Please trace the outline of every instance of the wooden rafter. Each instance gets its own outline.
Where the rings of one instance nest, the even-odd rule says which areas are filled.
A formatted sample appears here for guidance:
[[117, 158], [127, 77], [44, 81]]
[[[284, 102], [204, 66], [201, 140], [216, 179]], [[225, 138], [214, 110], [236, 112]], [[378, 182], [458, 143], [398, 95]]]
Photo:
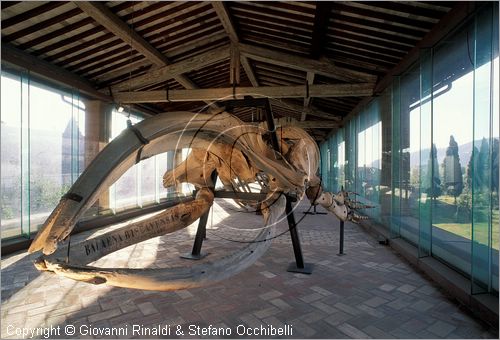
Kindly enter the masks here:
[[[170, 63], [168, 59], [141, 37], [138, 33], [133, 30], [107, 7], [107, 6], [102, 3], [94, 1], [76, 1], [73, 3], [95, 20], [114, 34], [122, 39], [126, 43], [130, 44], [133, 48], [140, 52], [154, 64], [157, 66], [165, 66]], [[189, 78], [184, 75], [177, 75], [175, 80], [188, 89], [194, 89], [199, 88]]]
[[316, 60], [260, 47], [241, 43], [239, 45], [240, 53], [252, 59], [281, 66], [308, 72], [312, 72], [340, 80], [352, 82], [376, 82], [376, 76], [353, 70], [337, 66], [332, 62], [324, 59], [322, 60]]
[[[236, 99], [240, 99], [246, 96], [261, 97], [286, 98], [305, 98], [307, 90], [305, 86], [267, 86], [265, 87], [238, 87], [183, 90], [162, 91], [120, 92], [114, 95], [115, 99], [121, 103], [145, 103], [191, 101], [205, 101], [218, 100], [219, 98], [232, 97]], [[309, 86], [309, 96], [314, 97], [360, 97], [371, 96], [373, 93], [373, 84], [369, 83], [360, 83], [356, 84], [315, 85]]]
[[166, 65], [162, 67], [154, 69], [143, 75], [130, 79], [124, 81], [112, 87], [112, 91], [117, 91], [136, 88], [165, 81], [176, 77], [184, 73], [187, 73], [215, 63], [229, 57], [229, 48], [226, 46], [215, 51], [211, 50], [206, 52], [172, 64]]
[[[225, 3], [222, 1], [211, 1], [212, 5], [216, 13], [231, 41], [235, 45], [239, 44], [239, 39], [235, 27]], [[249, 61], [246, 56], [240, 54], [240, 62], [246, 74], [252, 85], [252, 86], [257, 87], [259, 86], [257, 78], [255, 74]]]
[[142, 54], [157, 66], [163, 66], [168, 63], [167, 58], [152, 46], [134, 30], [130, 27], [111, 11], [107, 6], [100, 2], [92, 1], [75, 1], [74, 4], [76, 5], [88, 15], [111, 32], [120, 38]]
[[[320, 129], [318, 128], [325, 129], [339, 128], [339, 125], [337, 122], [329, 120], [330, 121], [303, 121], [290, 123], [289, 125], [296, 126], [305, 129]], [[288, 124], [282, 124], [285, 126]]]
[[341, 121], [340, 117], [333, 115], [335, 114], [328, 113], [311, 106], [307, 108], [304, 108], [303, 105], [297, 104], [290, 100], [283, 99], [281, 100], [271, 100], [272, 105], [275, 106], [284, 107], [284, 108], [299, 112], [301, 113], [305, 111], [307, 115], [318, 117], [324, 119]]
[[[457, 4], [435, 25], [433, 29], [426, 34], [406, 55], [401, 61], [388, 72], [385, 75], [376, 85], [374, 88], [374, 93], [379, 94], [383, 91], [390, 85], [394, 78], [394, 76], [400, 73], [406, 69], [417, 60], [421, 49], [433, 46], [449, 32], [454, 27], [465, 20], [476, 9], [477, 4], [473, 2], [457, 2]], [[359, 112], [370, 102], [371, 98], [364, 98], [343, 118], [343, 122], [346, 122]]]
[[48, 12], [52, 10], [65, 4], [64, 2], [52, 1], [33, 8], [24, 12], [4, 20], [2, 20], [2, 30], [12, 26], [20, 23], [38, 15]]
[[[83, 95], [90, 98], [100, 100], [111, 103], [113, 102], [113, 98], [104, 93], [97, 90], [94, 84], [86, 79], [79, 76], [60, 67], [47, 62], [18, 49], [9, 44], [3, 43], [1, 47], [2, 60], [2, 64], [24, 69], [29, 70], [31, 74], [53, 84], [58, 84], [68, 88], [76, 89]], [[143, 106], [131, 105], [132, 109], [141, 112], [146, 115], [152, 115], [157, 113]]]
[[23, 68], [40, 77], [47, 80], [64, 85], [64, 86], [77, 89], [84, 94], [94, 98], [109, 102], [113, 101], [111, 97], [96, 90], [94, 84], [83, 78], [60, 67], [54, 65], [31, 55], [14, 47], [9, 44], [3, 43], [1, 47], [2, 57], [2, 63], [8, 64]]
[[328, 29], [328, 24], [332, 7], [332, 2], [328, 1], [316, 1], [316, 6], [314, 22], [312, 38], [311, 47], [311, 54], [310, 54], [313, 59], [318, 59], [321, 55], [323, 46], [325, 41], [325, 37]]
[[225, 3], [221, 1], [212, 1], [211, 3], [217, 15], [230, 39], [234, 43], [238, 43], [239, 41], [237, 33]]
[[[308, 85], [309, 86], [313, 85], [315, 76], [314, 72], [307, 72], [306, 80]], [[311, 101], [311, 97], [310, 96], [304, 98], [304, 109], [307, 109], [309, 106]], [[305, 121], [307, 113], [307, 111], [305, 110], [303, 110], [301, 116], [301, 121]]]

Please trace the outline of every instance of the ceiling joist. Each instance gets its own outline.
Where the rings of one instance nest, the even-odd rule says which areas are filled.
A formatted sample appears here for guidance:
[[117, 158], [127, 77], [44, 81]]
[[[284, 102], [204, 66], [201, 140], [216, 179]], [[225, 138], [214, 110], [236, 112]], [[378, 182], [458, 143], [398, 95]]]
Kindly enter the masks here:
[[1, 46], [2, 64], [9, 64], [15, 66], [13, 67], [29, 70], [29, 72], [41, 78], [64, 86], [65, 87], [77, 89], [82, 93], [93, 98], [102, 100], [110, 103], [113, 99], [109, 96], [96, 90], [93, 84], [87, 80], [62, 68], [42, 60], [16, 48], [4, 42]]
[[168, 63], [167, 58], [152, 46], [134, 30], [131, 28], [109, 9], [104, 3], [95, 1], [74, 1], [73, 3], [100, 24], [115, 35], [120, 38], [142, 54], [154, 64], [158, 66], [162, 66]]
[[219, 61], [229, 58], [229, 46], [225, 46], [217, 49], [216, 51], [212, 50], [194, 56], [176, 63], [157, 68], [143, 75], [126, 80], [111, 87], [113, 91], [118, 91], [137, 88], [157, 83], [163, 82], [176, 77], [184, 73], [187, 73], [213, 64]]
[[337, 66], [332, 62], [325, 59], [317, 60], [289, 54], [256, 46], [240, 43], [239, 45], [240, 53], [248, 58], [263, 62], [308, 72], [312, 72], [323, 75], [328, 77], [350, 82], [375, 82], [377, 78], [376, 76], [342, 67]]
[[247, 96], [257, 97], [288, 98], [303, 98], [308, 96], [313, 97], [360, 97], [371, 96], [373, 93], [373, 84], [369, 83], [361, 83], [357, 84], [314, 85], [308, 87], [304, 86], [282, 86], [219, 88], [184, 90], [158, 91], [122, 92], [114, 94], [115, 100], [120, 103], [147, 103], [170, 102], [197, 101], [214, 101], [223, 98], [228, 98], [241, 99]]
[[[100, 2], [94, 1], [74, 1], [74, 4], [77, 6], [96, 21], [142, 54], [155, 65], [160, 67], [168, 65], [170, 62], [166, 57], [152, 46], [136, 32], [132, 29], [108, 8], [107, 6]], [[178, 75], [174, 79], [187, 89], [195, 89], [199, 87], [191, 81], [186, 75]]]
[[[233, 45], [238, 45], [239, 41], [238, 35], [236, 31], [235, 26], [227, 8], [226, 4], [222, 1], [212, 1], [211, 3], [217, 15], [223, 26], [225, 31], [229, 37]], [[240, 55], [240, 62], [247, 76], [251, 83], [253, 87], [258, 87], [259, 85], [257, 78], [247, 57], [241, 54]]]
[[270, 99], [273, 106], [278, 106], [287, 109], [302, 113], [303, 111], [308, 115], [313, 116], [324, 119], [340, 121], [341, 119], [340, 117], [334, 114], [325, 112], [314, 107], [310, 105], [308, 108], [304, 108], [303, 105], [298, 104], [293, 101], [285, 99], [279, 99], [281, 100], [274, 99]]
[[334, 121], [329, 120], [331, 121], [298, 121], [287, 123], [279, 123], [275, 125], [280, 126], [294, 126], [299, 127], [305, 129], [327, 129], [338, 128], [339, 124]]
[[310, 54], [313, 59], [317, 59], [321, 56], [328, 28], [329, 19], [332, 7], [332, 2], [328, 1], [317, 1], [316, 4], [313, 32], [312, 36], [311, 49], [311, 54]]
[[[309, 87], [310, 86], [314, 84], [314, 82], [315, 74], [312, 72], [307, 72], [306, 79], [306, 81]], [[311, 96], [304, 98], [304, 105], [303, 103], [304, 109], [307, 109], [309, 107], [311, 100]], [[303, 110], [301, 116], [301, 121], [305, 121], [307, 113], [307, 111], [305, 110]]]

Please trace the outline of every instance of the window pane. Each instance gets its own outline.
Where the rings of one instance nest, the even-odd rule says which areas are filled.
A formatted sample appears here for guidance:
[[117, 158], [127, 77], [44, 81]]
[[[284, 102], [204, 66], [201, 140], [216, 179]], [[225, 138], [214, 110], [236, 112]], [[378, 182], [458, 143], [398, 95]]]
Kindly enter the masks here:
[[[138, 183], [137, 179], [138, 177], [139, 165], [136, 164], [125, 172], [110, 188], [110, 206], [115, 212], [129, 208], [137, 207], [140, 202], [138, 195]], [[127, 121], [129, 118], [124, 114], [114, 111], [112, 113], [112, 139], [118, 136], [123, 130], [127, 128]], [[141, 120], [138, 117], [131, 115], [130, 118], [132, 124], [135, 124]]]
[[1, 224], [2, 238], [17, 236], [21, 235], [21, 130], [21, 86], [20, 77], [9, 75], [2, 73], [1, 84], [2, 91], [1, 92]]
[[173, 168], [173, 160], [174, 152], [172, 151], [163, 153], [156, 155], [157, 161], [157, 170], [158, 184], [159, 198], [160, 200], [165, 199], [174, 193], [174, 188], [167, 188], [169, 189], [163, 187], [163, 176], [165, 172]]
[[156, 158], [155, 156], [148, 159], [141, 161], [139, 165], [141, 170], [139, 179], [141, 183], [141, 187], [140, 200], [141, 205], [145, 205], [150, 204], [156, 202], [156, 189], [158, 185], [157, 181], [156, 164]]
[[63, 194], [67, 192], [78, 174], [80, 161], [78, 149], [84, 149], [84, 145], [78, 145], [83, 142], [83, 133], [78, 121], [79, 111], [78, 107], [75, 108], [73, 104], [79, 104], [72, 96], [49, 88], [40, 84], [32, 83], [30, 87], [29, 101], [30, 105], [30, 197], [31, 231], [37, 230], [55, 207]]
[[416, 245], [418, 244], [419, 222], [419, 199], [420, 161], [421, 157], [420, 152], [420, 110], [419, 105], [420, 99], [419, 70], [418, 65], [409, 71], [401, 78], [400, 87], [400, 119], [399, 140], [401, 153], [400, 154], [400, 179], [399, 188], [394, 188], [394, 193], [400, 200], [400, 226], [399, 231], [401, 237]]

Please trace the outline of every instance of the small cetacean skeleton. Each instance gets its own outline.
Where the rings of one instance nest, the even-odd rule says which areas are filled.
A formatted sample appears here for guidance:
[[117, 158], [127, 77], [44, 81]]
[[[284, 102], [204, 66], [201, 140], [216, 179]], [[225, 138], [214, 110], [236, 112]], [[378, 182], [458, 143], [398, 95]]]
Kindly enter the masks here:
[[[30, 247], [29, 252], [42, 251], [43, 255], [34, 264], [39, 270], [48, 271], [70, 278], [91, 283], [150, 290], [175, 290], [202, 286], [232, 276], [253, 264], [269, 248], [274, 232], [274, 226], [285, 210], [285, 194], [295, 196], [300, 199], [306, 195], [313, 205], [320, 204], [342, 221], [363, 219], [351, 209], [367, 207], [350, 200], [346, 191], [342, 191], [337, 194], [323, 191], [317, 172], [319, 164], [319, 149], [312, 137], [301, 128], [290, 126], [278, 128], [276, 134], [279, 138], [279, 152], [275, 151], [268, 141], [268, 131], [262, 126], [243, 122], [231, 114], [224, 112], [213, 114], [195, 114], [188, 112], [170, 112], [151, 117], [125, 130], [102, 150], [82, 174], [50, 215]], [[267, 228], [263, 228], [253, 242], [234, 253], [212, 262], [197, 264], [187, 267], [133, 269], [129, 268], [98, 268], [88, 264], [110, 253], [145, 240], [170, 233], [187, 227], [210, 209], [214, 199], [211, 175], [215, 170], [227, 190], [235, 190], [239, 186], [259, 182], [268, 198], [260, 204]], [[185, 147], [191, 148], [191, 152], [186, 159], [164, 175], [163, 183], [166, 188], [181, 183], [190, 183], [197, 188], [196, 197], [166, 209], [154, 216], [70, 246], [62, 241], [67, 239], [80, 217], [97, 199], [112, 184], [129, 168], [139, 161], [157, 154]]]

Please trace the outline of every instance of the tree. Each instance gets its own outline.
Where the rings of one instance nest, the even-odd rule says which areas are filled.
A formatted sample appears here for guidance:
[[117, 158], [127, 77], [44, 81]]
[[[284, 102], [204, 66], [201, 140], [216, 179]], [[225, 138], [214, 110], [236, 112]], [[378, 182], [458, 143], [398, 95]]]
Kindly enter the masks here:
[[478, 185], [475, 189], [483, 190], [485, 189], [489, 190], [490, 186], [490, 180], [489, 182], [491, 168], [490, 167], [489, 143], [487, 139], [483, 137], [481, 144], [478, 156], [477, 167], [474, 174], [478, 177]]
[[[440, 196], [442, 191], [441, 188], [441, 180], [439, 174], [439, 165], [437, 159], [437, 149], [435, 144], [433, 144], [431, 151], [429, 154], [429, 160], [427, 164], [427, 172], [426, 176], [428, 185], [425, 187], [426, 191], [432, 198], [436, 198]], [[428, 181], [430, 178], [430, 182]]]
[[467, 166], [466, 177], [466, 183], [467, 187], [471, 193], [473, 187], [477, 188], [479, 186], [480, 180], [479, 182], [479, 177], [476, 172], [477, 172], [478, 166], [478, 159], [479, 149], [475, 146], [473, 146], [473, 149], [472, 154]]
[[492, 160], [492, 191], [496, 192], [496, 196], [498, 200], [499, 184], [499, 141], [496, 137], [493, 141]]
[[453, 136], [453, 134], [450, 138], [449, 146], [446, 151], [446, 155], [443, 161], [444, 184], [444, 188], [447, 193], [454, 196], [456, 205], [457, 196], [458, 196], [462, 193], [463, 189], [463, 183], [462, 172], [458, 150], [458, 145]]

